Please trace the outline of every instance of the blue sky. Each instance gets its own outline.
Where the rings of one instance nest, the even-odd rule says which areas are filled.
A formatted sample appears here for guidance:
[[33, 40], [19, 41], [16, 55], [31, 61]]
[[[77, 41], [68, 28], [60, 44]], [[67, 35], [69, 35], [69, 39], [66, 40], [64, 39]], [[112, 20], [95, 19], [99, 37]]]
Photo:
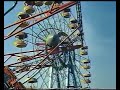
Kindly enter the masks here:
[[83, 25], [85, 34], [85, 38], [87, 43], [89, 47], [89, 55], [91, 58], [91, 62], [92, 62], [91, 66], [92, 66], [91, 70], [92, 74], [92, 82], [91, 86], [93, 87], [100, 88], [115, 88], [116, 86], [116, 2], [83, 2], [82, 5], [83, 21]]
[[[85, 35], [85, 39], [87, 44], [89, 48], [89, 56], [91, 60], [91, 70], [90, 70], [92, 75], [91, 79], [92, 83], [89, 85], [93, 88], [100, 88], [104, 89], [109, 88], [116, 88], [116, 2], [114, 1], [108, 2], [107, 0], [106, 2], [100, 1], [83, 1], [82, 4], [82, 9], [83, 23], [83, 27]], [[23, 6], [19, 4], [19, 6], [17, 6], [17, 8], [12, 11], [11, 10], [11, 14], [6, 15], [4, 19], [5, 20], [4, 22], [5, 26], [17, 20], [16, 14], [17, 16], [18, 11], [21, 11], [22, 7]], [[9, 2], [5, 2], [4, 8], [4, 12], [14, 3], [11, 1], [7, 1]], [[12, 41], [7, 41], [9, 42], [5, 42], [5, 47], [7, 47], [9, 45], [11, 46]], [[11, 48], [5, 48], [4, 51], [5, 53], [10, 52], [12, 47]], [[9, 31], [5, 31], [5, 33], [9, 32], [10, 29], [7, 30]], [[14, 50], [12, 51], [16, 51], [16, 52], [18, 51]], [[13, 40], [12, 38], [11, 40]]]

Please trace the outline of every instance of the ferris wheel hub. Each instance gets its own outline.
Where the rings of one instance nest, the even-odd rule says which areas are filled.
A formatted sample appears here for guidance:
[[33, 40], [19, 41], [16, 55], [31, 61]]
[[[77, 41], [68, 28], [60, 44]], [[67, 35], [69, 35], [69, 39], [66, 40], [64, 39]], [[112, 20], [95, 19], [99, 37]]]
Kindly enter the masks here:
[[51, 33], [50, 35], [48, 35], [45, 41], [46, 41], [46, 45], [51, 46], [49, 47], [56, 46], [59, 42], [59, 36], [56, 34], [52, 35]]

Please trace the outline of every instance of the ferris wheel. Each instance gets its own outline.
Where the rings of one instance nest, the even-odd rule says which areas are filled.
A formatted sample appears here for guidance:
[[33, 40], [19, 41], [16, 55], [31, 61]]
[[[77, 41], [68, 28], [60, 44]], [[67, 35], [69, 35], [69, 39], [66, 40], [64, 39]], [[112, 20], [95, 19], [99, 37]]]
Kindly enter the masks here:
[[[23, 10], [17, 14], [18, 20], [14, 23], [8, 26], [5, 26], [4, 30], [8, 29], [14, 26], [15, 28], [6, 35], [4, 35], [4, 39], [5, 43], [10, 41], [13, 46], [18, 52], [8, 51], [11, 53], [7, 53], [7, 50], [4, 56], [4, 84], [9, 88], [15, 88], [21, 89], [19, 88], [36, 89], [45, 89], [60, 88], [64, 89], [71, 88], [86, 89], [90, 89], [90, 85], [89, 84], [91, 83], [90, 78], [91, 77], [90, 68], [91, 68], [90, 61], [88, 54], [88, 47], [85, 42], [82, 21], [81, 2], [79, 1], [22, 1], [23, 6]], [[10, 49], [12, 47], [6, 46]], [[18, 0], [18, 5], [20, 5], [19, 2]]]

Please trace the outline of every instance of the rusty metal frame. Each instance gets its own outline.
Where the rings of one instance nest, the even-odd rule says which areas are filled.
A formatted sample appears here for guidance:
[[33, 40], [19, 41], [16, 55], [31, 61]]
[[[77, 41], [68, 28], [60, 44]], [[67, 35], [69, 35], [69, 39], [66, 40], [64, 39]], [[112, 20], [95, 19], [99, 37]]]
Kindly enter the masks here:
[[[49, 18], [47, 17], [51, 17], [51, 16], [60, 12], [66, 8], [67, 8], [76, 4], [78, 2], [73, 1], [69, 1], [71, 2], [64, 4], [60, 6], [58, 10], [54, 9], [52, 10], [48, 10], [44, 12], [33, 16], [19, 21], [4, 28], [5, 29], [9, 28], [10, 27], [18, 24], [24, 21], [26, 21], [32, 19], [33, 19], [33, 18], [45, 13], [49, 13], [48, 14], [46, 17], [42, 18], [37, 18], [35, 23], [32, 24], [27, 26], [27, 27], [24, 28], [14, 33], [12, 32], [13, 33], [9, 35], [4, 38], [5, 41], [7, 39], [22, 31], [32, 26], [33, 25], [34, 25], [44, 20], [45, 19]], [[33, 66], [32, 70], [31, 69], [28, 73], [36, 68], [36, 67], [40, 65], [43, 66], [45, 65], [44, 61], [45, 63], [50, 54], [52, 54], [52, 51], [53, 53], [64, 40], [65, 40], [77, 30], [77, 29], [73, 32], [67, 37], [62, 41], [54, 48], [51, 50], [50, 51], [47, 55], [48, 56], [44, 56], [46, 57], [38, 64], [34, 67]], [[17, 83], [21, 78], [20, 78], [15, 82], [12, 84], [14, 85], [18, 84]], [[13, 56], [15, 55], [14, 53]]]
[[[74, 49], [78, 49], [82, 46], [80, 45], [76, 45], [74, 46], [63, 47], [57, 48], [49, 55], [56, 54], [62, 52], [76, 50]], [[41, 54], [42, 52], [39, 53], [33, 56], [29, 56], [29, 57], [19, 62], [10, 64], [6, 66], [9, 66], [17, 64], [24, 62], [25, 62], [38, 58], [48, 56], [45, 54]], [[5, 56], [9, 55], [13, 56], [17, 56], [14, 54], [26, 53], [31, 52], [35, 52], [33, 51], [26, 51], [28, 52], [23, 52], [17, 53], [7, 54], [3, 56]], [[54, 48], [49, 48], [51, 49], [47, 49], [48, 53], [52, 51]], [[45, 51], [43, 50], [35, 50], [38, 51]], [[39, 57], [36, 57], [37, 56]]]
[[5, 29], [9, 28], [10, 27], [20, 23], [34, 18], [35, 17], [36, 17], [42, 14], [48, 13], [47, 16], [46, 16], [42, 18], [37, 18], [35, 23], [32, 24], [27, 26], [24, 28], [12, 34], [5, 37], [4, 40], [8, 39], [9, 38], [22, 31], [23, 31], [28, 28], [44, 20], [45, 19], [46, 19], [52, 16], [53, 15], [58, 13], [67, 8], [76, 4], [78, 2], [74, 1], [71, 1], [62, 5], [57, 9], [54, 9], [48, 10], [44, 12], [38, 14], [31, 17], [29, 17], [25, 19], [19, 21], [4, 28]]

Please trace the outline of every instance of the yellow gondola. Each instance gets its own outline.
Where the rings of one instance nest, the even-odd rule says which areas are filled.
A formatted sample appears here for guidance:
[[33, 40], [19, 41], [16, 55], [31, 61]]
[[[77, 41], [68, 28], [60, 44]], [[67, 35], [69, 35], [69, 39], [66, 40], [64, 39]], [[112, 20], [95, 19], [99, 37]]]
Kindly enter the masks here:
[[59, 8], [59, 7], [62, 2], [63, 1], [54, 1], [53, 9], [55, 9]]
[[22, 40], [17, 39], [14, 43], [15, 46], [19, 48], [23, 48], [27, 46], [27, 44]]
[[17, 60], [19, 61], [23, 61], [27, 59], [29, 57], [26, 55], [22, 55], [18, 57]]
[[30, 17], [28, 16], [30, 15], [24, 12], [19, 12], [17, 16], [19, 17], [17, 18], [24, 19]]
[[86, 51], [82, 51], [81, 50], [80, 55], [88, 55], [88, 52]]
[[27, 33], [23, 32], [20, 32], [14, 36], [16, 37], [14, 38], [23, 39], [27, 38]]
[[24, 6], [24, 11], [29, 14], [36, 12], [35, 11], [35, 10], [32, 6], [28, 5], [29, 6]]
[[62, 12], [61, 15], [65, 18], [70, 18], [70, 16], [71, 16], [69, 12]]
[[81, 82], [86, 83], [90, 83], [92, 82], [88, 79], [84, 79], [86, 80], [81, 80]]
[[50, 5], [54, 2], [52, 1], [44, 1], [44, 4], [46, 5]]
[[81, 60], [81, 63], [88, 64], [86, 63], [90, 63], [90, 60], [88, 59], [85, 59]]
[[84, 77], [91, 77], [91, 74], [89, 73], [87, 74], [83, 74]]
[[55, 9], [59, 8], [60, 4], [59, 3], [55, 3], [53, 6], [53, 9]]
[[71, 21], [69, 22], [73, 23], [77, 23], [78, 21], [75, 19], [73, 18], [69, 20]]
[[25, 1], [25, 4], [29, 5], [33, 5], [32, 6], [35, 4], [35, 1]]
[[74, 36], [80, 36], [81, 34], [79, 30], [76, 30], [74, 34]]
[[23, 28], [29, 25], [29, 23], [27, 22], [23, 22], [22, 25], [21, 23], [19, 27]]
[[77, 29], [78, 28], [78, 24], [74, 23], [72, 23], [68, 25], [70, 29]]
[[35, 5], [38, 6], [42, 6], [43, 5], [43, 1], [35, 1]]
[[85, 69], [89, 69], [92, 68], [88, 65], [82, 65], [81, 68]]

